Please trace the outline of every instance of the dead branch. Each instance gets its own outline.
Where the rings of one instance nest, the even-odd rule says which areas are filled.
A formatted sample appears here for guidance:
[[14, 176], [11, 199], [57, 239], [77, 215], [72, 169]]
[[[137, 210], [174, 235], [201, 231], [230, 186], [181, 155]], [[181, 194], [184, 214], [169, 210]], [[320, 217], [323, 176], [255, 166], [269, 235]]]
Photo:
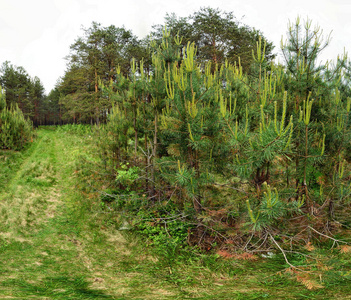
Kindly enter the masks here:
[[348, 242], [342, 241], [329, 236], [322, 233], [318, 231], [310, 226], [308, 226], [308, 228], [320, 235], [327, 238], [332, 240], [336, 243], [340, 243], [338, 242], [342, 243], [349, 244]]
[[276, 241], [270, 233], [269, 234], [269, 235], [274, 244], [276, 245], [283, 255], [286, 262], [289, 266], [295, 269], [299, 269], [297, 268], [289, 262], [286, 256], [285, 252]]

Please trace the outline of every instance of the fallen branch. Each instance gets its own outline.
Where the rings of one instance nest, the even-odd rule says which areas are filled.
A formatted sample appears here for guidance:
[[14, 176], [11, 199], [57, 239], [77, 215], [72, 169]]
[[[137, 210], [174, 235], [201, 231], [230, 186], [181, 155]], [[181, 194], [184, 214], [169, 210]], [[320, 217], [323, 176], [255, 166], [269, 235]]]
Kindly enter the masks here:
[[348, 242], [342, 241], [329, 236], [322, 233], [318, 231], [310, 226], [308, 226], [308, 228], [320, 235], [329, 239], [333, 240], [335, 244], [336, 243], [340, 243], [338, 242], [342, 243], [349, 244]]
[[283, 255], [286, 262], [291, 268], [298, 269], [298, 268], [291, 264], [288, 260], [286, 256], [285, 252], [276, 241], [270, 233], [269, 234], [269, 235], [271, 239], [281, 252]]

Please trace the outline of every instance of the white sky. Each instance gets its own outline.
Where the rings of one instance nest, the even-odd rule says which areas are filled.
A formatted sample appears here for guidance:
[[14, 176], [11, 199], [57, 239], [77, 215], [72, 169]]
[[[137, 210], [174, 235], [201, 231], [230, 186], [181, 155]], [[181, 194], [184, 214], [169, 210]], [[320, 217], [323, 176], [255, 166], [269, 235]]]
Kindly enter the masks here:
[[250, 26], [262, 31], [266, 38], [276, 44], [275, 52], [279, 53], [281, 36], [286, 36], [288, 20], [294, 21], [299, 14], [303, 18], [309, 17], [315, 25], [319, 24], [326, 36], [332, 31], [332, 40], [329, 47], [324, 51], [323, 59], [334, 59], [345, 50], [351, 52], [351, 0], [202, 0], [174, 0], [170, 1], [166, 0], [0, 0], [0, 64], [9, 59], [13, 65], [24, 67], [30, 76], [38, 76], [43, 83], [47, 93], [53, 88], [58, 78], [63, 75], [66, 67], [65, 56], [69, 54], [69, 47], [77, 37], [82, 35], [81, 27], [89, 27], [92, 21], [98, 22], [105, 26], [114, 25], [118, 27], [124, 26], [142, 39], [150, 31], [153, 24], [163, 24], [165, 14], [174, 12], [178, 16], [185, 17], [203, 7], [219, 8], [223, 11], [233, 12], [237, 19]]

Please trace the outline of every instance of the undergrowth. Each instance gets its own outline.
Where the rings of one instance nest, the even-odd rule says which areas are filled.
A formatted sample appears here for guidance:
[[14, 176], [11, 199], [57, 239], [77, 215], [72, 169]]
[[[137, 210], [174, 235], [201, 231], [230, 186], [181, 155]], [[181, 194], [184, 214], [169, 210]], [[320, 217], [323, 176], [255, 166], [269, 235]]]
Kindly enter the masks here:
[[[248, 278], [246, 285], [254, 287], [252, 291], [229, 293], [239, 299], [267, 299], [279, 297], [287, 299], [339, 299], [351, 292], [349, 287], [351, 270], [348, 261], [350, 247], [318, 235], [313, 245], [303, 243], [283, 252], [285, 257], [277, 246], [255, 251], [240, 251], [229, 235], [235, 233], [231, 227], [235, 218], [241, 218], [237, 213], [231, 216], [213, 211], [206, 212], [212, 217], [208, 222], [205, 218], [200, 222], [193, 217], [193, 207], [185, 207], [181, 210], [173, 197], [159, 197], [151, 201], [135, 173], [139, 170], [127, 168], [113, 177], [103, 160], [94, 159], [80, 155], [76, 165], [78, 177], [83, 184], [83, 192], [92, 197], [92, 205], [89, 209], [94, 211], [104, 226], [112, 227], [122, 232], [137, 255], [145, 256], [142, 265], [127, 257], [120, 264], [121, 268], [146, 272], [184, 289], [207, 284], [213, 288], [226, 286], [226, 292], [218, 294], [218, 299], [227, 299], [225, 294], [237, 278]], [[287, 249], [290, 242], [290, 238], [278, 234], [272, 237]], [[262, 242], [262, 238], [248, 231], [242, 234], [252, 234], [251, 239], [252, 243]], [[221, 191], [216, 190], [217, 195], [221, 195]], [[273, 293], [271, 287], [276, 288]], [[186, 293], [182, 296], [187, 297]]]

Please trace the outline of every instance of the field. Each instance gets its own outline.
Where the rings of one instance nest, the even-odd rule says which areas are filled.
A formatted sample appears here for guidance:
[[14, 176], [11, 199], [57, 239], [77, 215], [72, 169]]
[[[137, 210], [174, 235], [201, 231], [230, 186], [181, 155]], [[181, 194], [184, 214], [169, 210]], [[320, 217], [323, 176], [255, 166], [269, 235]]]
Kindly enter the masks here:
[[131, 231], [119, 231], [117, 224], [118, 215], [107, 214], [100, 208], [101, 204], [96, 194], [84, 192], [86, 183], [81, 181], [78, 172], [79, 159], [83, 154], [86, 159], [95, 160], [91, 151], [94, 147], [93, 139], [89, 136], [49, 127], [37, 131], [37, 138], [23, 152], [1, 151], [0, 157], [0, 299], [275, 299], [351, 299], [351, 252], [348, 247], [331, 249], [329, 245], [308, 249], [319, 260], [313, 264], [304, 256], [296, 253], [289, 256], [290, 262], [302, 268], [304, 264], [313, 265], [306, 271], [291, 270], [278, 250], [270, 259], [258, 255], [223, 258], [216, 252], [206, 253], [186, 251], [173, 255], [162, 253], [149, 246], [146, 241]]

